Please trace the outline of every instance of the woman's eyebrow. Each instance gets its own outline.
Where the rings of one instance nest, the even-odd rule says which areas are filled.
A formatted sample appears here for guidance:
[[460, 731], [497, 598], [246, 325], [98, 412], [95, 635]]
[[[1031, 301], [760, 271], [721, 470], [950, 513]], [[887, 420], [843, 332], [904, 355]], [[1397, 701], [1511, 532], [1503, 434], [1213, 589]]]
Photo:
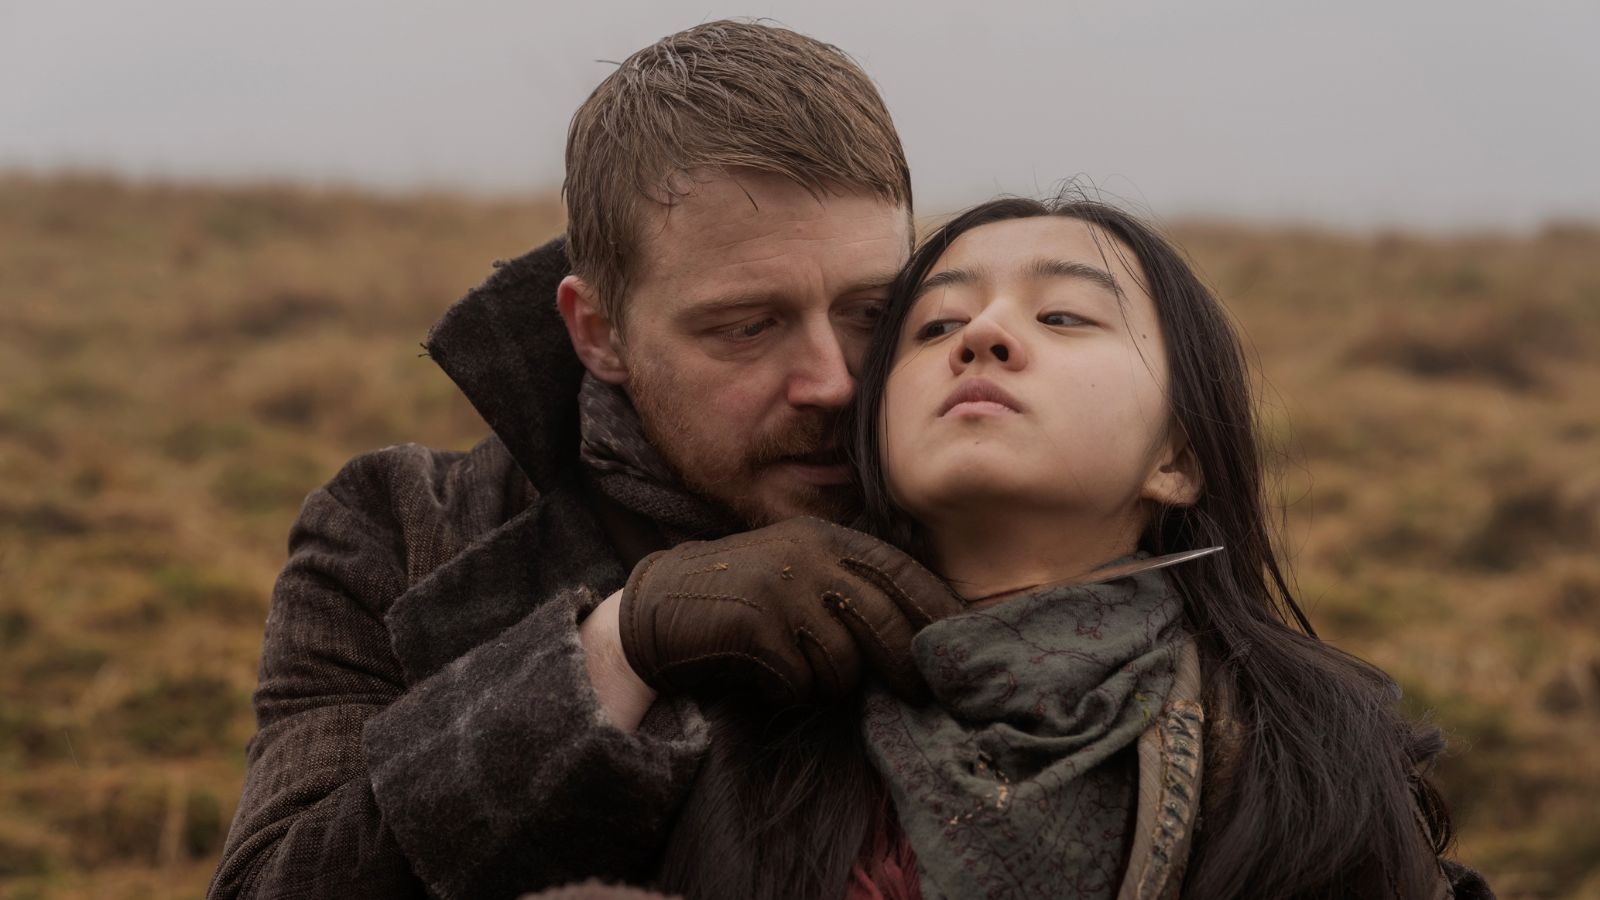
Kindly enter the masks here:
[[1123, 292], [1113, 275], [1107, 271], [1084, 263], [1057, 259], [1041, 258], [1033, 261], [1026, 267], [1025, 272], [1032, 277], [1044, 279], [1053, 278], [1068, 278], [1086, 280], [1104, 287], [1121, 301]]
[[[1115, 277], [1108, 271], [1085, 263], [1051, 258], [1037, 258], [1025, 265], [1022, 270], [1023, 274], [1029, 277], [1041, 279], [1064, 278], [1085, 280], [1100, 286], [1112, 293], [1120, 303], [1124, 300], [1124, 293]], [[913, 302], [936, 288], [969, 285], [984, 281], [989, 277], [987, 271], [981, 268], [954, 268], [941, 271], [925, 279], [918, 287], [912, 298]]]
[[925, 279], [917, 288], [912, 297], [913, 302], [929, 292], [938, 288], [967, 285], [973, 284], [986, 279], [986, 273], [980, 269], [951, 268], [941, 271]]

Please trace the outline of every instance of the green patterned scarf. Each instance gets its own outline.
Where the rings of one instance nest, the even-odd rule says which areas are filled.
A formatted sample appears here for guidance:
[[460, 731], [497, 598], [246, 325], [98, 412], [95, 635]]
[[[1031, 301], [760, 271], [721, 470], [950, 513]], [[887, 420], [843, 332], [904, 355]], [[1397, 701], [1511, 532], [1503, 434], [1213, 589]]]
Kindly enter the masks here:
[[1182, 625], [1182, 602], [1163, 570], [1146, 571], [1108, 583], [1035, 588], [991, 607], [942, 620], [925, 628], [913, 641], [916, 662], [936, 697], [933, 703], [913, 707], [876, 685], [868, 691], [863, 729], [870, 756], [889, 786], [901, 824], [916, 854], [924, 898], [1038, 897], [1113, 898], [1119, 890], [1133, 833], [1138, 776], [1135, 742], [1159, 715], [1173, 684], [1181, 648], [1189, 639]]

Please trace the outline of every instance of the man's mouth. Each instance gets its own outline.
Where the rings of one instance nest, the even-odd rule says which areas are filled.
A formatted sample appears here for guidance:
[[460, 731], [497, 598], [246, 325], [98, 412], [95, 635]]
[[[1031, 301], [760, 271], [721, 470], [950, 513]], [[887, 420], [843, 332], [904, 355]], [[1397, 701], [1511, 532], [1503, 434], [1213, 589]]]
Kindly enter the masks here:
[[792, 464], [826, 466], [847, 464], [843, 451], [837, 448], [813, 451], [809, 453], [801, 454], [794, 454], [783, 457], [781, 461]]
[[819, 486], [841, 485], [849, 482], [851, 478], [850, 467], [842, 450], [836, 448], [803, 454], [794, 454], [782, 457], [776, 461], [776, 464], [803, 480]]

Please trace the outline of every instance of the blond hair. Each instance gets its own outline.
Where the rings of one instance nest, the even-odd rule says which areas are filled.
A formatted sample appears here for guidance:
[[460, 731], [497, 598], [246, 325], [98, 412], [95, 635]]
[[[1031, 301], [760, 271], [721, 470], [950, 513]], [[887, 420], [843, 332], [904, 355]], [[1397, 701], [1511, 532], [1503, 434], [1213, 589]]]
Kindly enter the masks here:
[[818, 196], [839, 191], [863, 191], [898, 206], [911, 207], [910, 173], [893, 122], [872, 82], [852, 59], [835, 47], [786, 29], [765, 24], [722, 20], [672, 34], [628, 57], [578, 108], [569, 127], [563, 195], [568, 209], [567, 251], [573, 272], [592, 286], [606, 315], [618, 325], [640, 245], [641, 221], [647, 203], [670, 205], [683, 194], [677, 178], [694, 170], [751, 171], [782, 176]]

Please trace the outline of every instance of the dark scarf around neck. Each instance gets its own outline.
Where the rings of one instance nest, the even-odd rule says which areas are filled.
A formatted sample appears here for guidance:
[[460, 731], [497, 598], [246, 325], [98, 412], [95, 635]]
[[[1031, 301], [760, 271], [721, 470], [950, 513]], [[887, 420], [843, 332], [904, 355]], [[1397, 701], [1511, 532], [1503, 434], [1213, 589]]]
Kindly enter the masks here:
[[863, 728], [869, 755], [888, 786], [901, 822], [916, 853], [924, 897], [1113, 898], [1123, 881], [1134, 836], [1140, 765], [1135, 743], [1162, 716], [1183, 655], [1194, 651], [1182, 623], [1182, 601], [1164, 571], [1155, 570], [1103, 584], [1039, 587], [992, 607], [948, 618], [924, 628], [913, 641], [916, 660], [934, 695], [934, 702], [915, 707], [876, 687], [868, 690]]
[[623, 390], [585, 374], [578, 395], [580, 442], [579, 455], [598, 491], [625, 509], [652, 522], [669, 544], [715, 538], [745, 530], [731, 514], [690, 491], [646, 436], [637, 412]]

